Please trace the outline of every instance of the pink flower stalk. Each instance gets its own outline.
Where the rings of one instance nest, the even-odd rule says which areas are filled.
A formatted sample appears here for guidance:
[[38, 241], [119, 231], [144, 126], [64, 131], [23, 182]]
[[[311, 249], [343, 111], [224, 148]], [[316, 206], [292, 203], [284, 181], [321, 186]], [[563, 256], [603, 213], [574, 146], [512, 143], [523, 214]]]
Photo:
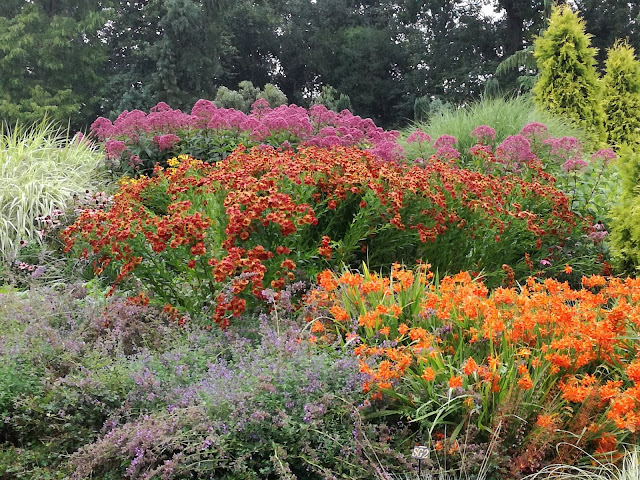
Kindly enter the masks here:
[[486, 125], [480, 125], [473, 130], [470, 135], [476, 138], [477, 142], [485, 144], [491, 141], [495, 140], [496, 132], [493, 128]]
[[166, 134], [168, 135], [154, 136], [153, 139], [153, 143], [157, 145], [160, 151], [163, 151], [172, 149], [174, 145], [180, 141], [180, 137], [176, 135], [172, 134]]
[[110, 159], [114, 159], [119, 157], [127, 148], [127, 147], [124, 141], [116, 140], [108, 140], [105, 144], [106, 156]]
[[584, 169], [588, 166], [587, 162], [582, 159], [582, 158], [578, 156], [574, 156], [566, 160], [564, 164], [562, 165], [562, 169], [567, 173], [580, 171]]
[[526, 164], [532, 161], [536, 158], [531, 150], [531, 146], [528, 139], [521, 135], [511, 135], [506, 138], [496, 149], [495, 155], [496, 161], [506, 166], [510, 170], [516, 172], [520, 171], [522, 165]]
[[556, 161], [559, 163], [563, 162], [575, 157], [582, 157], [582, 144], [577, 138], [564, 136], [560, 138], [548, 138], [542, 142], [550, 148], [550, 154], [552, 157], [556, 157]]
[[540, 141], [545, 140], [549, 136], [548, 132], [548, 128], [543, 124], [537, 122], [533, 122], [528, 124], [523, 127], [519, 134], [531, 141]]
[[426, 133], [418, 129], [411, 133], [407, 139], [408, 144], [416, 142], [421, 143], [426, 142], [430, 144], [432, 141], [431, 137]]
[[457, 143], [457, 139], [450, 135], [445, 135], [447, 134], [443, 135], [442, 135], [435, 140], [434, 146], [437, 150], [438, 148], [448, 146], [446, 147], [451, 147]]
[[606, 165], [617, 158], [617, 156], [614, 151], [610, 147], [605, 149], [601, 149], [591, 155], [592, 162], [598, 161], [602, 161]]
[[438, 148], [435, 154], [435, 156], [441, 159], [445, 160], [454, 159], [459, 159], [460, 155], [459, 151], [450, 145], [443, 145]]

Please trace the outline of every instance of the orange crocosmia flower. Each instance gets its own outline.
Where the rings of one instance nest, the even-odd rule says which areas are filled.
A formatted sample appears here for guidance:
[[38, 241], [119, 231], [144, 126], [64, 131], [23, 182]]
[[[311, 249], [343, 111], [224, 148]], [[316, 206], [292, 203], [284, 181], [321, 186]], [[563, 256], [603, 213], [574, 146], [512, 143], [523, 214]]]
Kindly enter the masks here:
[[604, 434], [596, 440], [596, 444], [597, 448], [596, 447], [595, 453], [608, 453], [616, 451], [617, 449], [618, 442], [614, 435], [610, 434]]
[[448, 384], [450, 388], [462, 387], [463, 383], [462, 382], [462, 378], [459, 376], [453, 376], [449, 379]]
[[409, 331], [409, 327], [404, 323], [401, 323], [398, 327], [398, 331], [400, 335], [404, 335]]
[[379, 329], [379, 333], [383, 335], [388, 336], [390, 333], [390, 327], [388, 326], [382, 327], [384, 328]]
[[339, 322], [343, 322], [349, 320], [349, 316], [346, 310], [343, 308], [339, 306], [336, 305], [332, 307], [329, 310], [335, 320]]
[[436, 375], [434, 369], [430, 367], [426, 367], [422, 375], [421, 376], [422, 379], [429, 382], [434, 380]]
[[529, 374], [529, 372], [525, 364], [519, 364], [517, 368], [517, 371], [520, 376], [527, 375]]
[[378, 315], [374, 312], [368, 312], [359, 317], [358, 324], [359, 326], [363, 326], [367, 328], [374, 328], [376, 325], [378, 319]]
[[564, 271], [567, 275], [572, 273], [573, 270], [572, 267], [567, 264], [566, 263]]
[[475, 360], [471, 357], [469, 357], [466, 361], [464, 365], [463, 371], [466, 376], [471, 375], [477, 371], [478, 367], [478, 366]]
[[411, 329], [410, 330], [409, 335], [412, 341], [413, 340], [423, 339], [427, 337], [427, 333], [426, 330], [420, 327], [415, 327]]
[[362, 281], [361, 275], [348, 272], [344, 272], [337, 281], [343, 285], [354, 286], [358, 286]]
[[547, 414], [540, 414], [537, 419], [536, 421], [536, 425], [542, 428], [547, 429], [551, 429], [555, 428], [556, 418], [555, 420], [555, 415]]
[[487, 361], [489, 368], [493, 371], [495, 371], [500, 363], [500, 361], [498, 357], [497, 356], [495, 357], [489, 356], [488, 358], [487, 356]]
[[626, 369], [627, 376], [628, 376], [630, 380], [637, 384], [640, 383], [640, 359], [637, 359], [632, 362]]
[[533, 383], [531, 379], [530, 375], [527, 374], [527, 375], [519, 379], [518, 384], [519, 387], [523, 390], [528, 390], [532, 388], [533, 388]]
[[335, 290], [338, 286], [337, 282], [336, 282], [333, 274], [330, 270], [326, 270], [318, 274], [317, 279], [317, 283], [325, 290], [329, 292]]
[[324, 325], [319, 321], [315, 321], [312, 326], [311, 330], [313, 333], [317, 333], [321, 332], [325, 330]]

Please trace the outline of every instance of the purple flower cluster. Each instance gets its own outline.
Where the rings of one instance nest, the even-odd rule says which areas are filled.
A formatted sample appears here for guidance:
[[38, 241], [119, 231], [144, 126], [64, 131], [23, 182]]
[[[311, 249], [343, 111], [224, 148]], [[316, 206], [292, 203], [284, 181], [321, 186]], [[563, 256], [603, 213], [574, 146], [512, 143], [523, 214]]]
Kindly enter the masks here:
[[172, 149], [174, 145], [180, 141], [180, 137], [176, 135], [172, 134], [167, 134], [165, 135], [153, 136], [153, 143], [157, 145], [160, 151], [168, 150]]
[[492, 127], [485, 125], [480, 125], [473, 130], [470, 135], [476, 138], [477, 142], [483, 144], [487, 144], [494, 140], [495, 140], [496, 132]]
[[148, 114], [139, 110], [122, 112], [114, 122], [101, 117], [92, 124], [91, 131], [99, 140], [104, 141], [108, 159], [115, 160], [128, 150], [128, 145], [139, 143], [141, 136], [153, 136], [153, 141], [161, 151], [173, 148], [180, 140], [182, 132], [207, 132], [216, 133], [225, 132], [240, 135], [247, 135], [250, 140], [257, 143], [275, 143], [279, 145], [285, 141], [293, 143], [323, 147], [342, 146], [358, 146], [366, 148], [387, 160], [396, 160], [403, 154], [396, 142], [400, 132], [386, 131], [376, 126], [372, 120], [359, 117], [346, 110], [339, 113], [328, 110], [324, 105], [314, 105], [309, 110], [295, 105], [283, 105], [273, 109], [262, 99], [255, 102], [250, 115], [234, 109], [219, 108], [209, 101], [201, 99], [194, 106], [190, 114], [171, 109], [168, 105], [161, 103], [152, 108]]
[[528, 139], [521, 135], [512, 135], [505, 138], [505, 140], [496, 148], [495, 157], [498, 162], [505, 166], [506, 170], [516, 173], [522, 171], [523, 166], [534, 160], [536, 157], [532, 151], [530, 143]]
[[563, 170], [567, 173], [580, 171], [587, 167], [588, 163], [582, 158], [582, 144], [576, 137], [566, 137], [556, 138], [551, 137], [543, 140], [543, 144], [548, 146], [549, 152], [548, 154], [555, 163], [562, 165]]

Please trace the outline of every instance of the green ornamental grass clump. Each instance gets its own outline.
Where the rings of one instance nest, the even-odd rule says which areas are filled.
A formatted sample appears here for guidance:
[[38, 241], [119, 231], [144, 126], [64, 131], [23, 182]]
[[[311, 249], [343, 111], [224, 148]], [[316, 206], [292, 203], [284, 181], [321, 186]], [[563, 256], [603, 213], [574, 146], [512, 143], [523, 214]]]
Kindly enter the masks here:
[[554, 8], [548, 28], [535, 42], [534, 54], [536, 58], [540, 74], [539, 79], [533, 89], [536, 104], [555, 114], [564, 116], [587, 131], [594, 146], [605, 140], [604, 115], [600, 100], [601, 88], [595, 66], [597, 49], [590, 45], [590, 35], [585, 32], [585, 22], [567, 6]]
[[629, 144], [638, 146], [640, 142], [640, 62], [636, 59], [634, 49], [626, 42], [617, 42], [608, 52], [606, 63], [606, 73], [603, 78], [604, 91], [603, 100], [604, 109], [606, 117], [605, 122], [609, 144], [614, 145]]
[[44, 122], [30, 127], [18, 125], [12, 128], [6, 126], [0, 130], [0, 256], [6, 259], [14, 256], [22, 240], [27, 241], [38, 239], [37, 231], [42, 227], [37, 222], [38, 217], [46, 217], [55, 209], [65, 210], [71, 203], [75, 194], [83, 193], [94, 186], [101, 176], [102, 155], [79, 135], [72, 138], [67, 133], [50, 123]]

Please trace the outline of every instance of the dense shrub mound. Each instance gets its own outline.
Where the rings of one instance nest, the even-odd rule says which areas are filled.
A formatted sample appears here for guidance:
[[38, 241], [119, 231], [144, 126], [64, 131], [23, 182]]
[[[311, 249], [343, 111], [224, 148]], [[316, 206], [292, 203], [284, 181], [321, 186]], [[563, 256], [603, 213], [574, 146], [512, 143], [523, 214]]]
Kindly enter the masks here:
[[335, 148], [301, 147], [297, 151], [262, 148], [240, 149], [222, 161], [212, 165], [189, 157], [171, 160], [167, 170], [157, 165], [154, 177], [125, 180], [110, 210], [85, 210], [76, 222], [63, 233], [69, 250], [75, 246], [84, 258], [92, 257], [95, 273], [111, 273], [115, 285], [129, 278], [137, 280], [172, 311], [200, 312], [209, 308], [216, 323], [227, 325], [231, 316], [239, 316], [254, 299], [265, 299], [265, 288], [281, 289], [285, 284], [308, 279], [328, 265], [357, 265], [365, 259], [375, 268], [386, 266], [400, 258], [410, 263], [425, 258], [443, 271], [484, 270], [492, 283], [501, 282], [503, 263], [536, 266], [553, 251], [562, 256], [562, 244], [568, 236], [581, 233], [566, 197], [549, 182], [527, 181], [517, 177], [496, 177], [462, 169], [437, 159], [425, 166], [406, 167], [390, 163], [357, 148]]
[[546, 462], [572, 463], [587, 454], [601, 455], [615, 451], [620, 442], [637, 443], [640, 429], [640, 363], [636, 342], [640, 325], [640, 280], [608, 279], [600, 276], [582, 277], [582, 289], [571, 289], [566, 282], [550, 279], [539, 281], [531, 278], [520, 288], [499, 288], [491, 291], [464, 272], [433, 283], [434, 275], [424, 266], [415, 272], [395, 265], [389, 277], [347, 272], [339, 276], [327, 271], [319, 275], [320, 287], [308, 295], [307, 318], [319, 344], [334, 344], [337, 337], [351, 346], [360, 363], [360, 371], [367, 375], [362, 389], [387, 402], [377, 404], [381, 414], [400, 414], [420, 425], [424, 440], [439, 456], [462, 457], [462, 462], [473, 463], [475, 448], [484, 455], [489, 450], [495, 466], [510, 470], [510, 478], [540, 469]]

